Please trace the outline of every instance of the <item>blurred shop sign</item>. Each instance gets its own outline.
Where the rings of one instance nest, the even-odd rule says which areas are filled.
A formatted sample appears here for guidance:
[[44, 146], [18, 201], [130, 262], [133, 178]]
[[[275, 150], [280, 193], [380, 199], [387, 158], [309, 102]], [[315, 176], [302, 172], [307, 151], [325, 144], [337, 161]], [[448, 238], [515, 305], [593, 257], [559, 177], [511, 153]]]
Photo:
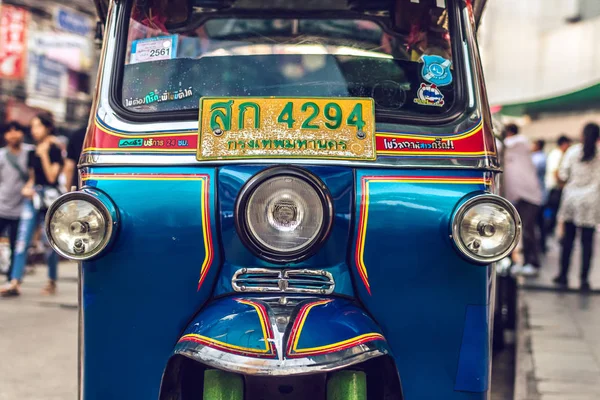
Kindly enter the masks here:
[[60, 123], [65, 121], [66, 115], [66, 101], [64, 98], [56, 99], [51, 99], [47, 97], [31, 95], [28, 96], [25, 102], [29, 107], [38, 108], [52, 113], [54, 117], [55, 121]]
[[92, 20], [86, 15], [78, 12], [74, 10], [59, 6], [54, 8], [54, 22], [56, 27], [61, 30], [83, 36], [91, 35], [92, 27]]
[[9, 99], [6, 105], [6, 121], [16, 121], [23, 125], [28, 126], [33, 118], [42, 111], [45, 110], [41, 108], [31, 107], [20, 101], [12, 99]]
[[37, 56], [35, 64], [36, 64], [37, 68], [35, 76], [35, 84], [34, 86], [36, 94], [46, 96], [52, 98], [59, 98], [63, 96], [65, 91], [65, 81], [68, 69], [62, 64], [56, 61], [50, 59], [44, 56]]
[[27, 10], [9, 5], [2, 5], [0, 8], [0, 78], [23, 80], [25, 74], [27, 47], [27, 30], [29, 15]]
[[33, 48], [37, 54], [41, 54], [68, 67], [69, 69], [80, 72], [86, 71], [91, 68], [92, 60], [92, 43], [88, 38], [66, 33], [58, 33], [54, 32], [51, 34], [45, 31], [37, 31], [32, 34], [35, 46]]

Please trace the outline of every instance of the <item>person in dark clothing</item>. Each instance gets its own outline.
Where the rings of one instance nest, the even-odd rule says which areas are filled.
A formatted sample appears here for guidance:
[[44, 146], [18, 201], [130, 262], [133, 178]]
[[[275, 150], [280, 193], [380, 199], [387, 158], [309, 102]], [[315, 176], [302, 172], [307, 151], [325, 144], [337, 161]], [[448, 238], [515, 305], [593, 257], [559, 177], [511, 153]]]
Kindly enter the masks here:
[[[49, 205], [60, 194], [58, 186], [58, 178], [63, 165], [63, 161], [60, 148], [54, 144], [54, 133], [55, 129], [52, 116], [47, 114], [41, 114], [32, 119], [31, 132], [37, 144], [35, 151], [29, 153], [28, 161], [29, 179], [22, 190], [22, 194], [26, 198], [20, 218], [15, 253], [13, 270], [10, 283], [0, 290], [0, 295], [4, 297], [20, 295], [20, 286], [23, 277], [27, 259], [27, 250], [34, 234], [36, 227], [42, 224]], [[56, 290], [56, 285], [58, 261], [58, 255], [50, 248], [47, 255], [49, 281], [43, 290], [43, 294], [54, 294]], [[42, 229], [46, 241], [45, 229]]]
[[0, 149], [0, 234], [7, 231], [10, 245], [11, 254], [10, 263], [7, 272], [7, 279], [10, 279], [14, 257], [17, 234], [19, 219], [23, 203], [23, 198], [21, 191], [28, 179], [28, 171], [27, 166], [28, 158], [28, 154], [34, 147], [23, 143], [24, 137], [24, 129], [18, 122], [10, 122], [0, 130], [0, 133], [6, 145]]
[[[536, 140], [533, 145], [532, 160], [536, 169], [538, 179], [544, 198], [546, 197], [545, 179], [547, 164], [547, 158], [544, 152], [545, 142], [544, 140]], [[537, 218], [539, 244], [540, 246], [540, 250], [543, 254], [547, 252], [546, 239], [546, 232], [544, 214], [545, 207], [539, 207]]]
[[545, 181], [546, 187], [548, 191], [547, 202], [545, 207], [548, 214], [546, 230], [548, 236], [552, 236], [555, 230], [557, 221], [557, 215], [559, 208], [564, 184], [560, 180], [558, 177], [559, 170], [564, 156], [571, 145], [572, 140], [563, 134], [557, 141], [557, 147], [550, 152], [547, 158], [547, 165]]
[[65, 167], [64, 171], [66, 178], [66, 188], [70, 191], [73, 186], [79, 187], [78, 180], [77, 164], [81, 155], [86, 134], [86, 129], [82, 128], [73, 133], [69, 141], [67, 148], [67, 156], [65, 160]]

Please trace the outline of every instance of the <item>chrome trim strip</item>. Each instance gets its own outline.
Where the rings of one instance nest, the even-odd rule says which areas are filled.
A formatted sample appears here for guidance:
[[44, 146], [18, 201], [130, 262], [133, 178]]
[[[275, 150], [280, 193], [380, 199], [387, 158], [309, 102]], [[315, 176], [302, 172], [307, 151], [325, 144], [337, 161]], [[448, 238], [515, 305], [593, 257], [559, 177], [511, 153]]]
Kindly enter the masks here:
[[84, 339], [85, 341], [84, 332], [83, 303], [83, 267], [82, 262], [78, 262], [78, 400], [83, 400], [84, 394], [84, 366], [85, 354]]
[[[308, 269], [296, 270], [284, 270], [261, 268], [242, 268], [235, 272], [231, 282], [234, 291], [244, 293], [250, 293], [254, 292], [263, 293], [287, 293], [316, 294], [325, 295], [333, 293], [335, 288], [335, 282], [331, 273], [323, 270], [312, 270]], [[289, 287], [292, 280], [300, 280], [304, 276], [310, 276], [319, 277], [327, 279], [322, 281], [308, 279], [304, 282], [307, 286], [312, 283], [315, 286], [328, 286], [328, 289], [315, 289], [296, 287]], [[240, 278], [244, 275], [253, 275], [268, 275], [264, 277], [248, 278]], [[257, 285], [264, 284], [264, 287], [247, 287], [243, 283]], [[266, 283], [270, 283], [275, 286], [268, 287]]]
[[[473, 197], [461, 204], [454, 213], [451, 220], [451, 238], [460, 253], [473, 262], [485, 265], [499, 261], [509, 255], [516, 247], [520, 240], [522, 232], [522, 221], [515, 207], [507, 200], [495, 194], [482, 194]], [[481, 257], [473, 253], [464, 245], [460, 239], [459, 233], [460, 223], [465, 214], [470, 208], [478, 203], [485, 203], [485, 202], [497, 204], [506, 209], [511, 215], [515, 222], [515, 236], [507, 250], [494, 257]]]
[[370, 162], [352, 162], [336, 160], [283, 159], [254, 159], [250, 161], [230, 160], [213, 161], [199, 163], [194, 155], [168, 154], [163, 155], [151, 154], [83, 154], [78, 167], [117, 166], [163, 166], [186, 165], [200, 167], [210, 167], [228, 165], [253, 164], [268, 165], [284, 164], [294, 165], [313, 165], [342, 166], [360, 168], [373, 168], [388, 169], [393, 168], [424, 169], [455, 169], [482, 170], [496, 172], [502, 172], [501, 167], [495, 158], [486, 159], [482, 158], [447, 159], [438, 159], [434, 161], [408, 157], [394, 159], [390, 157], [390, 163], [386, 164]]
[[345, 368], [349, 366], [363, 362], [373, 358], [389, 354], [386, 343], [382, 341], [372, 341], [332, 354], [301, 358], [275, 359], [263, 359], [247, 357], [224, 352], [209, 347], [197, 345], [176, 351], [175, 354], [179, 354], [211, 367], [236, 373], [260, 376], [285, 376], [307, 374], [319, 372], [328, 372]]

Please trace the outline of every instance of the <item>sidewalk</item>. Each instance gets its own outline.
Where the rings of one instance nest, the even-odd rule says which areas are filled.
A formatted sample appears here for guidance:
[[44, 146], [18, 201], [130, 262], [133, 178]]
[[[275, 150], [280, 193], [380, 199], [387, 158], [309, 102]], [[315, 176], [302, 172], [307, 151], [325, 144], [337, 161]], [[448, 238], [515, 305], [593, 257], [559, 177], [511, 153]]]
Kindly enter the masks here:
[[47, 268], [42, 265], [36, 266], [35, 275], [25, 275], [21, 296], [14, 298], [0, 298], [0, 400], [75, 400], [77, 396], [77, 339], [78, 323], [77, 300], [77, 265], [72, 263], [60, 263], [59, 270], [58, 293], [54, 296], [45, 296], [40, 293], [47, 280]]
[[57, 285], [58, 290], [56, 295], [52, 296], [46, 296], [41, 293], [42, 289], [47, 282], [47, 267], [44, 265], [36, 265], [34, 274], [24, 276], [24, 282], [21, 288], [21, 296], [9, 299], [0, 299], [16, 303], [34, 303], [45, 306], [52, 306], [77, 309], [78, 305], [78, 267], [76, 263], [70, 262], [61, 262], [58, 268], [58, 275], [59, 277]]
[[574, 251], [569, 291], [557, 291], [551, 281], [558, 269], [559, 246], [554, 242], [550, 243], [550, 249], [538, 278], [524, 280], [519, 291], [519, 323], [517, 335], [517, 351], [515, 393], [515, 400], [600, 400], [600, 294], [600, 244], [597, 239], [595, 249], [595, 260], [590, 281], [595, 293], [586, 295], [578, 294], [580, 255], [579, 247]]

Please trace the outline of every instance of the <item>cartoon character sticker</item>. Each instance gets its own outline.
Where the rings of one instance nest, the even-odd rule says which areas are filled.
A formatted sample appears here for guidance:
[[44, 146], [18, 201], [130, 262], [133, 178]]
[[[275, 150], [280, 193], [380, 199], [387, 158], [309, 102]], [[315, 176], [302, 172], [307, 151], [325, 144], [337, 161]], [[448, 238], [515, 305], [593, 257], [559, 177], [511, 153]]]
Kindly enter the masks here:
[[417, 92], [417, 97], [413, 102], [420, 105], [442, 107], [445, 105], [444, 96], [435, 84], [428, 85], [423, 82]]
[[451, 68], [452, 62], [440, 56], [434, 55], [423, 55], [421, 59], [423, 63], [422, 75], [423, 79], [430, 83], [434, 84], [439, 87], [448, 85], [452, 83], [453, 79], [450, 67]]

